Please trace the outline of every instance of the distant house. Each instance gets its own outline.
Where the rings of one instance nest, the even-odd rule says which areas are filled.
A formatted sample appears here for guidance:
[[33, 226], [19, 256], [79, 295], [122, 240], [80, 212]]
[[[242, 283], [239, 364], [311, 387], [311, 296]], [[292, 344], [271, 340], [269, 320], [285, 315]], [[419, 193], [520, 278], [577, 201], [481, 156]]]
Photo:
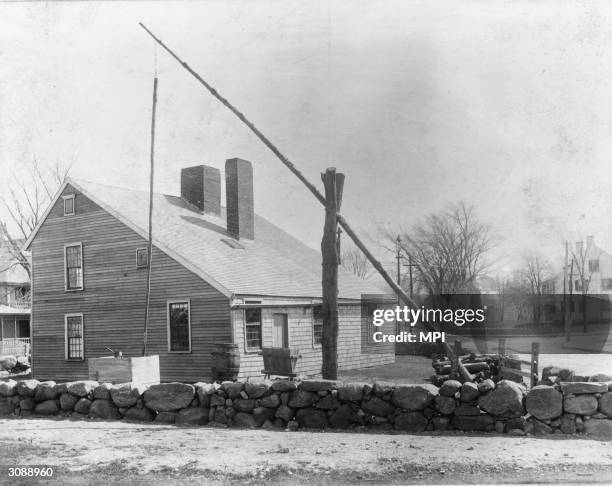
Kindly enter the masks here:
[[[110, 355], [108, 349], [121, 350], [124, 356], [140, 356], [142, 347], [146, 289], [147, 266], [151, 264], [151, 300], [146, 353], [160, 355], [161, 381], [193, 381], [210, 379], [211, 356], [215, 343], [237, 343], [241, 353], [241, 377], [259, 376], [263, 367], [261, 347], [298, 347], [302, 356], [298, 363], [298, 373], [319, 374], [321, 367], [321, 255], [317, 252], [254, 213], [252, 165], [242, 159], [229, 159], [225, 166], [227, 208], [221, 206], [221, 175], [218, 169], [202, 165], [181, 170], [181, 197], [161, 194], [154, 195], [153, 228], [154, 247], [151, 262], [147, 262], [148, 193], [67, 179], [24, 247], [31, 250], [33, 265], [32, 348], [34, 377], [42, 379], [69, 380], [87, 377], [87, 358]], [[339, 268], [339, 368], [344, 369], [394, 362], [394, 345], [373, 344], [370, 320], [362, 318], [360, 295], [381, 293], [381, 289]]]

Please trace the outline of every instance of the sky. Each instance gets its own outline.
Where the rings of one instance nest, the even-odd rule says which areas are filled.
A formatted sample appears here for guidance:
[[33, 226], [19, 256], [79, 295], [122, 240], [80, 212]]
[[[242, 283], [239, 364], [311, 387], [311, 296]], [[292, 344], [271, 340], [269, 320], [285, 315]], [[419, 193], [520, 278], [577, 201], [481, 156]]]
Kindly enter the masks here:
[[4, 175], [1, 191], [6, 196], [12, 175], [19, 175], [34, 158], [43, 167], [72, 163], [72, 176], [96, 182], [146, 190], [148, 186], [152, 82], [157, 68], [159, 80], [156, 147], [156, 192], [179, 194], [180, 168], [203, 163], [223, 169], [226, 158], [241, 157], [254, 163], [255, 211], [317, 249], [321, 241], [324, 212], [317, 201], [250, 131], [149, 38], [137, 23], [143, 22], [243, 113], [311, 180], [321, 187], [319, 174], [331, 165], [346, 174], [342, 213], [388, 265], [394, 258], [382, 250], [377, 239], [377, 227], [409, 227], [423, 217], [459, 200], [473, 205], [480, 219], [492, 225], [497, 244], [490, 256], [495, 272], [508, 272], [526, 252], [539, 251], [555, 260], [562, 254], [564, 240], [575, 241], [591, 234], [605, 249], [612, 250], [612, 88], [612, 5], [606, 2], [498, 1], [294, 1], [236, 1], [182, 2], [0, 2], [0, 173]]

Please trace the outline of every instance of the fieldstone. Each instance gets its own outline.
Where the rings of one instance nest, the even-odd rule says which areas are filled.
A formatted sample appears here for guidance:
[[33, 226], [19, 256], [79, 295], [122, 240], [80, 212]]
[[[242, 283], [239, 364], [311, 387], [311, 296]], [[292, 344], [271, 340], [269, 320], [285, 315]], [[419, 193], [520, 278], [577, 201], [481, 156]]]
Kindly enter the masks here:
[[422, 410], [432, 403], [438, 394], [438, 388], [430, 384], [424, 384], [422, 385], [398, 385], [394, 390], [392, 394], [392, 402], [398, 406], [409, 411], [415, 411]]
[[29, 380], [24, 380], [17, 382], [16, 390], [19, 395], [23, 396], [27, 396], [34, 397], [36, 392], [37, 387], [39, 384], [38, 380], [31, 379]]
[[591, 418], [598, 419], [606, 419], [607, 417], [606, 415], [600, 412], [599, 412], [592, 415], [591, 414]]
[[506, 422], [506, 430], [515, 429], [524, 429], [527, 422], [526, 418], [522, 417], [513, 417], [515, 418], [508, 419]]
[[234, 425], [238, 427], [242, 427], [253, 428], [258, 426], [253, 415], [246, 413], [241, 412], [237, 413], [233, 420], [234, 420]]
[[230, 407], [226, 407], [224, 411], [225, 411], [225, 414], [228, 419], [233, 419], [236, 415], [238, 413], [235, 408]]
[[297, 384], [295, 381], [287, 380], [277, 380], [272, 383], [271, 387], [274, 391], [283, 392], [291, 392], [297, 389]]
[[55, 391], [57, 395], [60, 395], [64, 393], [68, 393], [68, 384], [70, 383], [65, 382], [63, 383], [57, 383], [55, 386]]
[[442, 384], [439, 390], [439, 395], [447, 397], [455, 397], [456, 392], [460, 390], [462, 385], [460, 381], [454, 380], [445, 380]]
[[584, 427], [584, 432], [590, 435], [603, 436], [612, 436], [612, 420], [602, 419], [593, 419], [585, 422]]
[[452, 420], [452, 425], [456, 428], [460, 430], [467, 431], [481, 431], [485, 430], [490, 426], [494, 426], [495, 420], [490, 415], [482, 414], [478, 416], [454, 416]]
[[0, 371], [9, 371], [16, 366], [17, 362], [18, 362], [16, 357], [12, 355], [3, 355], [5, 356], [0, 356]]
[[[481, 411], [479, 407], [475, 405], [471, 405], [466, 403], [461, 403], [454, 411], [454, 416], [476, 416], [481, 414]], [[444, 396], [439, 398], [445, 398]]]
[[170, 424], [176, 423], [175, 422], [175, 421], [177, 413], [175, 412], [160, 412], [156, 415], [155, 420], [155, 422]]
[[411, 432], [424, 432], [427, 426], [428, 421], [422, 413], [418, 412], [409, 412], [407, 413], [402, 413], [395, 417], [395, 421], [394, 428], [397, 430], [401, 430]]
[[315, 428], [319, 429], [327, 427], [328, 423], [327, 415], [324, 411], [313, 408], [302, 408], [297, 411], [296, 415], [296, 419], [298, 423], [301, 427], [310, 428]]
[[293, 419], [294, 415], [294, 410], [291, 408], [285, 405], [280, 405], [276, 410], [275, 417], [278, 418], [282, 419], [288, 422]]
[[542, 420], [554, 418], [560, 416], [563, 410], [563, 395], [553, 387], [544, 385], [540, 385], [533, 387], [527, 395], [525, 403], [527, 412], [531, 414], [538, 419]]
[[245, 383], [244, 389], [248, 396], [248, 398], [255, 399], [261, 398], [269, 392], [270, 386], [270, 382], [260, 382], [256, 383]]
[[52, 400], [58, 397], [55, 387], [56, 383], [53, 381], [47, 381], [45, 382], [41, 382], [38, 386], [35, 393], [34, 398], [37, 402], [41, 402], [47, 400]]
[[570, 394], [581, 394], [600, 393], [604, 393], [608, 391], [608, 387], [607, 383], [585, 382], [562, 382], [561, 385], [561, 390], [565, 395]]
[[372, 392], [378, 397], [382, 397], [386, 395], [390, 395], [393, 391], [395, 387], [395, 384], [391, 382], [378, 381], [374, 384]]
[[576, 430], [578, 432], [584, 432], [584, 422], [582, 418], [581, 417], [577, 417], [575, 418]]
[[478, 407], [492, 415], [499, 416], [516, 416], [524, 414], [523, 398], [526, 390], [520, 385], [512, 381], [506, 380], [502, 380], [497, 385], [495, 389], [488, 394], [480, 396], [478, 400]]
[[501, 421], [496, 421], [495, 424], [495, 431], [500, 434], [504, 432], [505, 428], [505, 426], [503, 422]]
[[[125, 420], [141, 422], [149, 422], [153, 421], [156, 417], [154, 412], [146, 408], [142, 408], [132, 407], [127, 410], [124, 415]], [[170, 423], [174, 423], [174, 415], [173, 415]], [[172, 412], [162, 412], [169, 414]]]
[[363, 384], [355, 383], [349, 384], [341, 384], [337, 386], [338, 392], [338, 398], [343, 401], [353, 401], [358, 402], [362, 400], [363, 396]]
[[564, 416], [561, 418], [560, 429], [561, 431], [566, 434], [572, 434], [576, 433], [576, 423], [574, 418], [571, 418]]
[[111, 400], [97, 399], [91, 403], [89, 412], [89, 416], [93, 418], [112, 419], [120, 419], [121, 416], [117, 408]]
[[86, 415], [90, 412], [89, 411], [92, 402], [86, 398], [80, 398], [74, 407], [74, 411], [81, 414]]
[[253, 399], [244, 399], [240, 398], [235, 400], [234, 399], [233, 406], [237, 411], [242, 412], [251, 412], [256, 406], [256, 401]]
[[167, 411], [175, 411], [189, 406], [195, 395], [195, 389], [192, 385], [181, 383], [165, 383], [150, 386], [145, 392], [143, 396], [144, 402], [147, 407], [158, 412]]
[[329, 420], [332, 426], [333, 427], [339, 429], [345, 429], [352, 423], [353, 412], [349, 406], [343, 403], [331, 416]]
[[494, 381], [490, 379], [486, 379], [479, 383], [478, 383], [477, 387], [480, 394], [483, 394], [488, 392], [494, 389], [495, 387], [495, 382], [492, 382]]
[[36, 402], [34, 398], [30, 397], [26, 397], [19, 402], [19, 406], [21, 410], [32, 410], [36, 407]]
[[0, 399], [0, 415], [8, 415], [14, 413], [16, 406], [11, 402], [5, 399]]
[[438, 416], [440, 417], [434, 417], [432, 418], [432, 422], [434, 429], [435, 430], [439, 431], [443, 431], [447, 430], [449, 425], [450, 425], [450, 418], [448, 417]]
[[509, 429], [507, 433], [509, 434], [507, 435], [520, 436], [524, 436], [525, 434], [524, 430], [522, 429], [518, 429], [514, 428], [516, 429]]
[[38, 415], [53, 415], [59, 412], [60, 409], [56, 400], [46, 400], [46, 401], [38, 403], [34, 409], [34, 413]]
[[599, 399], [599, 410], [609, 418], [612, 418], [612, 392], [605, 392]]
[[0, 396], [5, 397], [9, 397], [17, 394], [17, 382], [11, 379], [5, 381], [0, 381]]
[[340, 407], [341, 402], [332, 395], [328, 395], [323, 397], [316, 402], [315, 405], [316, 408], [327, 410], [334, 410]]
[[270, 408], [258, 407], [253, 410], [253, 417], [258, 426], [262, 426], [266, 422], [270, 422], [274, 420], [275, 416], [275, 410]]
[[598, 404], [597, 398], [592, 395], [566, 395], [564, 399], [564, 411], [581, 415], [591, 415], [597, 412]]
[[435, 399], [435, 408], [441, 413], [445, 415], [449, 415], [453, 413], [456, 407], [456, 403], [454, 398], [446, 396], [437, 396]]
[[369, 414], [377, 416], [385, 417], [391, 414], [395, 411], [395, 407], [390, 403], [380, 398], [375, 396], [368, 400], [362, 401], [361, 407], [363, 411]]
[[270, 408], [276, 408], [280, 405], [281, 401], [279, 395], [274, 393], [274, 394], [269, 395], [264, 397], [260, 399], [260, 403], [259, 401], [261, 407]]
[[211, 397], [215, 392], [217, 388], [216, 388], [215, 384], [199, 382], [194, 384], [195, 389], [198, 400], [201, 407], [206, 408], [210, 407]]
[[460, 392], [460, 400], [463, 402], [470, 402], [474, 401], [478, 398], [479, 394], [478, 386], [472, 382], [466, 382], [462, 384]]
[[73, 410], [75, 406], [79, 399], [79, 398], [66, 392], [67, 393], [62, 393], [60, 397], [60, 406], [62, 410]]
[[221, 389], [226, 393], [228, 398], [235, 399], [240, 397], [240, 393], [243, 389], [244, 384], [241, 382], [236, 382], [226, 381], [221, 384]]
[[93, 394], [93, 398], [96, 399], [104, 399], [109, 400], [111, 399], [111, 395], [110, 391], [113, 386], [111, 383], [101, 383], [94, 389]]
[[220, 406], [224, 406], [225, 404], [226, 399], [224, 397], [217, 394], [215, 394], [211, 396], [210, 401], [210, 405], [211, 407]]
[[178, 424], [202, 425], [206, 425], [208, 422], [209, 409], [198, 407], [189, 407], [183, 409], [178, 412], [175, 418], [175, 423]]
[[121, 383], [123, 384], [118, 384], [111, 387], [110, 392], [111, 398], [117, 407], [131, 407], [135, 405], [138, 400], [148, 387], [141, 385], [130, 383]]
[[283, 405], [287, 405], [289, 400], [291, 396], [291, 393], [287, 392], [283, 392], [281, 393], [280, 394], [281, 402]]
[[287, 429], [291, 431], [294, 431], [299, 429], [299, 424], [297, 421], [293, 420], [287, 423]]
[[312, 392], [325, 391], [329, 391], [333, 389], [337, 386], [338, 382], [334, 380], [326, 380], [323, 379], [319, 380], [303, 380], [298, 387], [302, 390]]
[[67, 391], [70, 393], [79, 397], [85, 397], [94, 391], [99, 385], [99, 383], [95, 381], [87, 380], [85, 381], [78, 381], [72, 382], [67, 385]]
[[537, 420], [532, 420], [533, 426], [533, 433], [538, 435], [545, 434], [551, 434], [553, 430], [550, 426], [541, 421]]
[[287, 406], [294, 408], [304, 408], [308, 407], [313, 403], [315, 395], [311, 392], [303, 390], [295, 390], [292, 394]]

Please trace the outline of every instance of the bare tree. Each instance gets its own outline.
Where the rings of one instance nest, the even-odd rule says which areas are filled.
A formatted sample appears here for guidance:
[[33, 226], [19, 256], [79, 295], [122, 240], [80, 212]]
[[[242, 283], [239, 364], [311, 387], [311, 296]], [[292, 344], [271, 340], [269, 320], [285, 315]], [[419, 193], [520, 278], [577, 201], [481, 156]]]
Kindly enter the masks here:
[[[58, 187], [68, 175], [71, 166], [64, 166], [58, 163], [50, 170], [44, 172], [39, 165], [37, 160], [33, 159], [24, 175], [19, 176], [14, 173], [8, 196], [2, 198], [2, 202], [7, 214], [7, 218], [0, 221], [0, 240], [15, 260], [10, 266], [21, 266], [31, 279], [31, 268], [28, 256], [22, 249], [22, 244], [36, 226]], [[11, 232], [10, 226], [15, 226], [15, 232]]]
[[571, 258], [573, 263], [573, 271], [571, 273], [576, 275], [577, 279], [575, 281], [570, 275], [570, 284], [574, 290], [580, 291], [581, 296], [582, 306], [583, 332], [587, 333], [587, 307], [589, 291], [593, 274], [599, 271], [599, 258], [601, 254], [601, 250], [587, 244], [586, 246], [581, 241], [576, 243], [575, 247], [570, 249]]
[[362, 279], [366, 279], [369, 275], [371, 271], [371, 266], [366, 256], [356, 247], [350, 247], [342, 250], [341, 259], [341, 266], [348, 271], [353, 273]]
[[543, 284], [552, 277], [552, 266], [546, 259], [536, 254], [523, 255], [523, 265], [516, 274], [514, 284], [517, 294], [522, 294], [531, 307], [533, 320], [536, 324], [541, 321], [543, 302]]

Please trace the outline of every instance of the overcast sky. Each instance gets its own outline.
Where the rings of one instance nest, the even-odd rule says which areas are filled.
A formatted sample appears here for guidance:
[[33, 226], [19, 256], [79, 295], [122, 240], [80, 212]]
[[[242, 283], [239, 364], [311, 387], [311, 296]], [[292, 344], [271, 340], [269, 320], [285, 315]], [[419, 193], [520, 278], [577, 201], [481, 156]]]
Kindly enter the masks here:
[[[151, 98], [155, 54], [154, 43], [138, 25], [141, 20], [242, 111], [312, 180], [320, 185], [319, 173], [331, 165], [346, 173], [343, 213], [362, 234], [375, 235], [377, 225], [411, 225], [420, 217], [458, 199], [474, 205], [480, 217], [493, 225], [499, 236], [499, 268], [507, 267], [523, 252], [536, 246], [551, 254], [561, 254], [564, 238], [576, 239], [590, 234], [612, 250], [612, 6], [603, 2], [468, 2], [340, 2], [231, 1], [171, 2], [0, 3], [0, 170], [7, 176], [35, 157], [44, 165], [73, 161], [72, 175], [97, 182], [147, 189]], [[254, 162], [256, 211], [316, 248], [320, 244], [323, 210], [300, 182], [235, 118], [163, 51], [158, 52], [159, 86], [156, 191], [178, 194], [180, 167], [204, 163], [223, 169], [226, 158], [241, 157]]]

